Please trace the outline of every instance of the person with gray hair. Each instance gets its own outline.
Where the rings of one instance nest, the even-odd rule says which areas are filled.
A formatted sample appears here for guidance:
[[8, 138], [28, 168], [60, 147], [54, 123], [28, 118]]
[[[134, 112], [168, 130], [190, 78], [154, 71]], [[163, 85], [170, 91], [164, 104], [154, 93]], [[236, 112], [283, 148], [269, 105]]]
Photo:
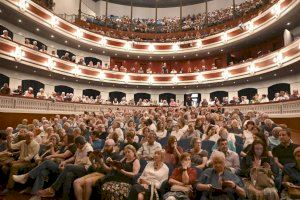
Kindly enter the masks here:
[[3, 30], [3, 33], [0, 37], [11, 40], [13, 39], [8, 35], [8, 30]]
[[275, 127], [274, 129], [273, 127], [272, 134], [272, 135], [268, 137], [268, 143], [270, 148], [272, 149], [280, 144], [279, 133], [282, 130], [284, 130], [280, 127]]
[[246, 194], [243, 183], [239, 177], [226, 168], [225, 163], [226, 161], [224, 153], [220, 152], [215, 152], [211, 157], [212, 167], [204, 170], [200, 177], [196, 186], [197, 190], [202, 191], [201, 200], [206, 200], [211, 199], [215, 200], [220, 199], [235, 199], [235, 194], [241, 198], [245, 198]]

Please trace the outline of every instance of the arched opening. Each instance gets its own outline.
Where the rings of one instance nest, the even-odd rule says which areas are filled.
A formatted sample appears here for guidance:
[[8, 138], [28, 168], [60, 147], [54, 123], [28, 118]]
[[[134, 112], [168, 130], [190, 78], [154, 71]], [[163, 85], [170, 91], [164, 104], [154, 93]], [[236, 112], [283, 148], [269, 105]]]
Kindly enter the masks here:
[[2, 35], [4, 30], [7, 30], [8, 31], [8, 35], [13, 41], [13, 37], [14, 35], [12, 31], [11, 31], [7, 28], [1, 25], [0, 26], [0, 35]]
[[69, 60], [70, 58], [70, 61], [73, 56], [77, 56], [73, 53], [65, 50], [57, 50], [57, 54], [59, 58], [60, 58], [66, 54], [64, 53], [69, 53]]
[[38, 50], [42, 49], [43, 44], [44, 45], [46, 50], [47, 50], [47, 45], [46, 45], [43, 43], [35, 39], [31, 38], [24, 38], [27, 39], [30, 41], [30, 44], [33, 44], [33, 41], [36, 41], [37, 43]]
[[286, 83], [277, 83], [279, 84], [275, 84], [269, 87], [268, 88], [268, 98], [271, 100], [273, 100], [275, 96], [275, 93], [280, 93], [278, 92], [282, 91], [286, 92], [290, 94], [290, 84]]
[[163, 100], [167, 100], [168, 103], [170, 103], [170, 100], [173, 99], [176, 101], [176, 95], [172, 93], [161, 93], [163, 94], [159, 94], [159, 101]]
[[88, 65], [89, 65], [90, 61], [91, 63], [92, 61], [94, 66], [97, 65], [98, 61], [99, 62], [101, 67], [102, 65], [102, 60], [92, 57], [85, 57], [84, 60], [85, 64]]
[[55, 85], [54, 91], [57, 93], [61, 94], [62, 92], [67, 93], [74, 93], [74, 89], [70, 87], [62, 85], [57, 85], [56, 87]]
[[101, 94], [100, 93], [100, 92], [96, 90], [92, 89], [87, 89], [83, 90], [83, 95], [86, 96], [90, 97], [91, 95], [94, 99]]
[[243, 96], [248, 96], [246, 97], [250, 100], [252, 100], [255, 95], [256, 93], [257, 95], [257, 89], [255, 88], [244, 88], [246, 89], [242, 89], [238, 91], [238, 97], [241, 98]]
[[126, 94], [122, 92], [116, 91], [111, 92], [109, 93], [109, 97], [111, 102], [116, 98], [119, 103], [123, 97], [126, 97]]
[[138, 93], [134, 94], [134, 100], [136, 104], [139, 100], [140, 99], [144, 100], [145, 99], [151, 100], [149, 99], [151, 99], [151, 95], [147, 93]]
[[184, 95], [184, 105], [192, 106], [193, 105], [198, 105], [201, 101], [201, 94], [199, 93], [187, 93], [185, 94]]
[[29, 87], [32, 87], [34, 92], [35, 97], [36, 96], [40, 89], [45, 87], [46, 86], [42, 83], [38, 81], [34, 80], [22, 80], [22, 91], [24, 91], [28, 90]]
[[217, 91], [210, 93], [210, 99], [212, 99], [212, 100], [216, 98], [218, 98], [220, 102], [223, 102], [223, 98], [226, 97], [228, 97], [228, 92], [224, 91]]
[[[9, 77], [3, 74], [0, 74], [0, 88], [5, 84], [3, 83], [8, 83], [8, 85], [10, 80]], [[11, 89], [13, 89], [12, 87]]]

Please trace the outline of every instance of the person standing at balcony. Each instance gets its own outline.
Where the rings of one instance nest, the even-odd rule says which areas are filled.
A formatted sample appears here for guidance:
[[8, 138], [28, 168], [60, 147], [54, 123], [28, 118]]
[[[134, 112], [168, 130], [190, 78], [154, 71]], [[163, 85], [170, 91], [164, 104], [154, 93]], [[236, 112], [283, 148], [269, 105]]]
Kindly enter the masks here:
[[33, 41], [32, 45], [32, 49], [33, 49], [37, 51], [39, 50], [37, 41]]
[[20, 84], [17, 89], [13, 90], [12, 94], [18, 96], [22, 96], [23, 94], [22, 86]]
[[26, 90], [23, 96], [26, 97], [30, 98], [34, 98], [34, 94], [33, 89], [32, 87], [29, 87], [27, 91]]
[[163, 63], [162, 68], [161, 66], [162, 72], [163, 74], [167, 74], [168, 72], [167, 64], [165, 63]]
[[47, 99], [47, 96], [43, 88], [41, 88], [37, 94], [36, 98], [41, 99]]
[[61, 59], [66, 61], [70, 61], [69, 53], [67, 51], [61, 58]]
[[8, 83], [4, 83], [3, 87], [0, 89], [0, 95], [10, 95], [11, 93], [11, 89], [9, 87]]

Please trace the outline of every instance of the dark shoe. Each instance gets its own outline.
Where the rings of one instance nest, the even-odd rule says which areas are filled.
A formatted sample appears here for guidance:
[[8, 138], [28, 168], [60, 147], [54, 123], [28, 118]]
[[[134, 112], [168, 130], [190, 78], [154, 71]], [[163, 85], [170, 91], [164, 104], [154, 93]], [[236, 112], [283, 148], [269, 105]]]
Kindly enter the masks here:
[[11, 191], [8, 189], [4, 189], [0, 194], [0, 196], [4, 196], [9, 195], [7, 194]]

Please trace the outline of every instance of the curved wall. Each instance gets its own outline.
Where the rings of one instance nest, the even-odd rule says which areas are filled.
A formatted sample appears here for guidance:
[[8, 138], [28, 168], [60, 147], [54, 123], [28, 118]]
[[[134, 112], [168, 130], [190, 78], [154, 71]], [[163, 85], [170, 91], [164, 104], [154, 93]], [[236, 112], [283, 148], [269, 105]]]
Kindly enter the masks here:
[[80, 96], [83, 94], [83, 90], [88, 89], [92, 89], [96, 90], [100, 92], [103, 99], [109, 99], [109, 93], [113, 91], [118, 91], [126, 93], [127, 100], [134, 99], [134, 94], [139, 93], [150, 93], [153, 100], [158, 100], [160, 94], [165, 93], [171, 93], [176, 94], [176, 99], [184, 102], [184, 94], [191, 93], [200, 93], [202, 99], [210, 99], [210, 93], [217, 91], [223, 91], [228, 92], [229, 99], [231, 99], [235, 96], [238, 96], [238, 91], [247, 88], [253, 88], [257, 89], [258, 94], [268, 94], [268, 88], [273, 85], [280, 83], [286, 83], [290, 84], [290, 91], [296, 89], [300, 90], [300, 73], [290, 72], [290, 75], [284, 77], [280, 77], [280, 73], [277, 77], [270, 80], [263, 80], [252, 83], [244, 84], [240, 84], [232, 86], [208, 87], [201, 89], [196, 88], [192, 89], [146, 89], [138, 87], [134, 88], [114, 87], [104, 87], [100, 85], [86, 84], [77, 82], [75, 76], [72, 82], [40, 76], [34, 73], [25, 73], [15, 70], [10, 70], [0, 65], [0, 73], [10, 78], [9, 82], [12, 89], [16, 89], [19, 84], [20, 86], [23, 80], [36, 80], [44, 84], [46, 93], [49, 94], [54, 91], [55, 86], [62, 85], [70, 87], [74, 89], [74, 96]]
[[[74, 14], [78, 14], [79, 0], [55, 0], [54, 12], [58, 14], [66, 14], [70, 15]], [[82, 12], [90, 15], [97, 16], [105, 15], [106, 11], [106, 2], [101, 0], [95, 3], [93, 0], [82, 0]], [[131, 7], [129, 6], [122, 5], [108, 2], [108, 15], [124, 16], [130, 16], [131, 11]], [[155, 18], [155, 8], [133, 7], [133, 18]], [[186, 16], [191, 14], [205, 13], [205, 3], [201, 3], [182, 7], [182, 16]], [[212, 0], [208, 2], [208, 12], [225, 8], [232, 6], [233, 2], [232, 0]], [[158, 8], [158, 18], [169, 17], [180, 17], [180, 7], [173, 7], [171, 8]], [[236, 5], [246, 1], [247, 0], [235, 0]]]

